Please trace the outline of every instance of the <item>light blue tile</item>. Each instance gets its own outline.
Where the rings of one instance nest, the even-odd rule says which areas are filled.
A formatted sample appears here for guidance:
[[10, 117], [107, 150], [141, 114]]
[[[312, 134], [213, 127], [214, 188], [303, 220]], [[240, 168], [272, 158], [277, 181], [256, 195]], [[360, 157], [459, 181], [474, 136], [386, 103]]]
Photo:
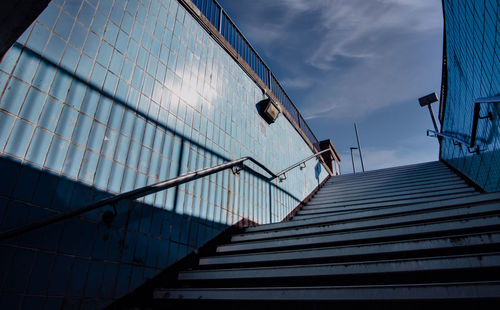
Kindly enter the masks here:
[[44, 166], [53, 170], [57, 171], [61, 171], [66, 154], [69, 146], [69, 142], [57, 136], [53, 136], [52, 142], [50, 146]]
[[144, 131], [146, 124], [145, 120], [141, 118], [137, 117], [135, 120], [135, 124], [134, 125], [132, 138], [137, 141], [142, 141], [143, 137]]
[[57, 125], [55, 133], [64, 137], [68, 139], [68, 140], [71, 139], [77, 120], [78, 116], [78, 112], [74, 109], [66, 105], [64, 105], [61, 115], [59, 118], [58, 125]]
[[87, 2], [82, 2], [82, 6], [77, 18], [79, 22], [83, 23], [84, 25], [88, 27], [91, 25], [92, 19], [95, 13], [95, 8]]
[[124, 59], [123, 55], [117, 50], [115, 49], [113, 52], [112, 58], [111, 59], [110, 68], [111, 72], [112, 72], [117, 75], [120, 75], [122, 66]]
[[121, 133], [129, 137], [131, 137], [132, 133], [134, 129], [134, 124], [136, 116], [129, 110], [125, 110], [122, 124], [121, 129]]
[[108, 23], [107, 23], [104, 35], [104, 40], [106, 40], [109, 44], [114, 45], [116, 41], [118, 33], [118, 27], [113, 23], [108, 21]]
[[138, 162], [141, 149], [141, 148], [140, 144], [136, 143], [135, 141], [131, 141], [129, 149], [127, 156], [127, 160], [126, 162], [127, 166], [128, 166], [135, 169], [138, 167]]
[[52, 96], [64, 102], [66, 99], [67, 94], [72, 80], [70, 76], [62, 71], [58, 70], [55, 77], [50, 90], [49, 93]]
[[92, 127], [87, 145], [87, 147], [95, 152], [99, 153], [103, 142], [105, 133], [106, 131], [106, 127], [96, 122], [92, 123]]
[[112, 107], [112, 111], [110, 115], [108, 126], [109, 126], [117, 131], [119, 131], [120, 130], [124, 112], [124, 109], [122, 105], [118, 103], [114, 103]]
[[150, 164], [151, 154], [151, 150], [148, 148], [142, 147], [142, 148], [138, 165], [138, 170], [143, 173], [146, 174], [148, 173], [148, 169]]
[[11, 78], [3, 95], [0, 100], [0, 108], [10, 112], [15, 115], [18, 115], [25, 97], [28, 91], [28, 84], [25, 83], [14, 78]]
[[41, 23], [45, 26], [51, 30], [54, 26], [60, 12], [60, 8], [53, 3], [49, 3], [48, 5], [39, 16], [38, 15], [37, 21]]
[[9, 135], [13, 124], [15, 120], [16, 119], [12, 116], [1, 111], [0, 112], [0, 151], [2, 150]]
[[83, 114], [79, 114], [75, 129], [73, 133], [72, 140], [74, 142], [82, 146], [86, 146], [87, 142], [92, 125], [92, 119], [87, 116]]
[[123, 164], [125, 163], [127, 158], [128, 150], [130, 143], [130, 139], [125, 136], [121, 135], [120, 134], [119, 140], [117, 146], [117, 151], [116, 151], [114, 159], [119, 162]]
[[[91, 58], [90, 58], [84, 54], [82, 54], [79, 61], [78, 65], [76, 69], [76, 76], [81, 79], [86, 81], [91, 72], [94, 65], [94, 64]], [[94, 85], [99, 87], [101, 85]]]
[[80, 179], [90, 184], [94, 183], [93, 182], [94, 176], [99, 158], [98, 154], [95, 153], [89, 150], [86, 150], [85, 154], [83, 159], [82, 166], [79, 173], [79, 179]]
[[56, 127], [58, 119], [63, 107], [63, 104], [49, 97], [48, 97], [46, 102], [43, 108], [42, 113], [39, 120], [38, 125], [50, 131], [54, 131]]
[[73, 45], [75, 47], [79, 49], [81, 49], [82, 48], [88, 33], [88, 29], [79, 23], [75, 23], [75, 24], [70, 37], [69, 43]]
[[112, 161], [104, 157], [100, 157], [95, 176], [94, 181], [94, 185], [104, 189], [107, 188], [108, 179], [111, 172]]
[[80, 109], [83, 99], [84, 99], [87, 88], [85, 84], [80, 82], [76, 80], [73, 80], [68, 94], [66, 104], [78, 110]]
[[62, 12], [59, 17], [56, 23], [54, 30], [57, 34], [61, 36], [64, 40], [68, 40], [70, 32], [72, 28], [74, 22], [74, 18], [64, 12]]
[[101, 96], [98, 104], [97, 109], [95, 116], [95, 119], [105, 124], [107, 124], [112, 106], [113, 104], [112, 100], [106, 97], [102, 96]]
[[36, 124], [40, 115], [47, 96], [33, 88], [30, 89], [24, 103], [20, 113], [20, 117], [33, 123]]
[[125, 168], [125, 169], [122, 182], [121, 189], [122, 192], [129, 191], [134, 189], [135, 180], [137, 172], [136, 171], [129, 168]]
[[113, 192], [120, 192], [120, 188], [124, 172], [124, 166], [120, 164], [115, 162], [112, 167], [111, 174], [109, 180], [108, 189]]
[[80, 167], [81, 167], [85, 149], [74, 144], [70, 144], [69, 148], [64, 164], [63, 169], [63, 173], [68, 176], [73, 178], [77, 178]]
[[105, 135], [101, 151], [101, 154], [111, 159], [115, 156], [114, 155], [119, 136], [118, 132], [108, 128]]
[[15, 69], [13, 74], [18, 78], [28, 83], [32, 81], [39, 62], [39, 58], [34, 55], [30, 53], [25, 51], [21, 55]]
[[20, 158], [24, 158], [26, 152], [31, 138], [34, 130], [34, 127], [28, 123], [19, 119], [15, 123], [15, 124], [5, 147], [5, 152], [11, 154]]
[[79, 60], [80, 54], [81, 52], [73, 47], [69, 46], [67, 46], [62, 58], [60, 65], [60, 67], [66, 70], [72, 74], [75, 72]]
[[113, 52], [113, 48], [108, 43], [104, 42], [101, 44], [96, 60], [104, 67], [108, 67]]

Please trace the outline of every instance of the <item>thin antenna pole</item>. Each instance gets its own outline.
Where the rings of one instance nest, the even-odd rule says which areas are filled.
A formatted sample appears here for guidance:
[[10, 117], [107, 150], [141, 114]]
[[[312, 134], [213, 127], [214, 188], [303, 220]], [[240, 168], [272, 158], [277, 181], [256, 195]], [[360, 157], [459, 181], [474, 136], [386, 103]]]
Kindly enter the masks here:
[[355, 131], [357, 140], [359, 155], [360, 155], [360, 159], [362, 168], [362, 171], [365, 172], [363, 160], [362, 155], [360, 143], [359, 138], [358, 131], [356, 123], [354, 123]]
[[353, 174], [355, 174], [356, 173], [355, 168], [353, 156], [353, 149], [358, 149], [354, 147], [350, 147], [351, 159], [352, 160]]

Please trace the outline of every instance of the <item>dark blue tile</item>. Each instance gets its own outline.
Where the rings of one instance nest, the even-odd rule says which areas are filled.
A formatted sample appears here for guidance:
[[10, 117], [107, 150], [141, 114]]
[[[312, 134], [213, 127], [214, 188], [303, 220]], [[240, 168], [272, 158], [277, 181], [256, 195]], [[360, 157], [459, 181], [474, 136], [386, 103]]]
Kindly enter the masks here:
[[77, 251], [77, 247], [78, 243], [76, 242], [80, 234], [87, 233], [82, 231], [80, 225], [82, 221], [78, 219], [72, 218], [64, 221], [64, 230], [61, 235], [59, 245], [59, 252], [66, 254], [79, 254]]
[[70, 203], [71, 197], [73, 192], [74, 182], [68, 179], [64, 178], [60, 178], [57, 186], [55, 194], [54, 199], [51, 206], [53, 209], [62, 210], [66, 210], [66, 211], [70, 209]]
[[52, 199], [57, 188], [58, 181], [58, 177], [49, 172], [41, 172], [38, 184], [32, 202], [37, 205], [48, 208], [51, 205]]
[[42, 309], [43, 306], [45, 302], [45, 297], [37, 296], [26, 296], [23, 298], [22, 305], [22, 309], [30, 310], [33, 309]]
[[63, 233], [64, 223], [62, 222], [58, 222], [44, 227], [40, 231], [43, 236], [42, 240], [40, 243], [40, 249], [51, 251], [57, 251], [62, 231]]
[[129, 290], [133, 290], [139, 286], [144, 282], [144, 268], [140, 266], [133, 266], [132, 269], [132, 275], [131, 277]]
[[157, 262], [159, 253], [160, 251], [160, 240], [155, 238], [149, 238], [148, 243], [147, 253], [146, 266], [152, 268], [156, 267]]
[[95, 261], [91, 263], [86, 282], [85, 292], [85, 296], [90, 297], [95, 297], [99, 296], [100, 291], [104, 273], [105, 271], [105, 262]]
[[10, 201], [7, 206], [3, 219], [2, 224], [2, 230], [4, 230], [18, 227], [28, 223], [29, 207], [21, 202], [15, 201]]
[[69, 281], [69, 285], [67, 293], [67, 296], [77, 296], [79, 297], [84, 295], [85, 284], [85, 280], [87, 276], [89, 269], [89, 261], [82, 259], [75, 259], [72, 267], [70, 280]]
[[79, 237], [76, 241], [77, 245], [77, 252], [79, 256], [87, 257], [91, 256], [96, 234], [97, 234], [98, 226], [99, 225], [82, 220], [79, 224], [81, 228], [81, 233]]
[[61, 309], [63, 304], [63, 297], [48, 297], [44, 305], [44, 309], [46, 310]]
[[[132, 270], [131, 266], [122, 264], [119, 269], [119, 273], [116, 282], [116, 289], [114, 293], [114, 298], [120, 297], [124, 295], [129, 292], [129, 286]], [[108, 296], [104, 293], [103, 291], [103, 296]]]
[[31, 202], [36, 186], [39, 177], [40, 171], [29, 166], [22, 166], [21, 170], [17, 179], [15, 188], [12, 194], [14, 198], [28, 202]]
[[140, 231], [144, 233], [149, 233], [151, 228], [151, 224], [153, 215], [153, 208], [148, 206], [144, 206], [140, 208], [142, 212], [141, 218]]
[[122, 254], [121, 258], [122, 262], [130, 264], [134, 262], [134, 258], [135, 248], [137, 241], [137, 233], [131, 232], [127, 232], [126, 236], [125, 237], [125, 241], [122, 250]]
[[[122, 267], [128, 267], [126, 266], [120, 265], [112, 263], [106, 263], [104, 267], [104, 272], [102, 281], [101, 292], [101, 296], [105, 298], [113, 298], [113, 294], [115, 290], [115, 282], [117, 286], [122, 285], [128, 287], [128, 280], [121, 278]], [[117, 282], [118, 266], [120, 266], [120, 275]], [[124, 280], [124, 283], [120, 282]]]
[[137, 236], [137, 243], [135, 248], [134, 259], [134, 263], [142, 265], [144, 265], [146, 261], [147, 251], [148, 242], [148, 238], [144, 235], [140, 233]]
[[7, 294], [9, 293], [5, 293], [1, 295], [0, 296], [0, 308], [3, 309], [20, 309], [21, 301], [21, 296], [17, 295]]
[[28, 286], [27, 291], [29, 294], [40, 295], [45, 295], [47, 292], [50, 275], [51, 268], [55, 258], [55, 254], [49, 254], [38, 251], [35, 262]]
[[35, 255], [34, 251], [23, 249], [18, 248], [15, 252], [6, 280], [6, 284], [3, 289], [8, 292], [19, 293], [23, 293], [27, 287], [30, 274], [34, 261]]
[[65, 296], [72, 265], [73, 259], [72, 257], [59, 255], [61, 256], [56, 256], [51, 275], [49, 282], [48, 295], [59, 296]]

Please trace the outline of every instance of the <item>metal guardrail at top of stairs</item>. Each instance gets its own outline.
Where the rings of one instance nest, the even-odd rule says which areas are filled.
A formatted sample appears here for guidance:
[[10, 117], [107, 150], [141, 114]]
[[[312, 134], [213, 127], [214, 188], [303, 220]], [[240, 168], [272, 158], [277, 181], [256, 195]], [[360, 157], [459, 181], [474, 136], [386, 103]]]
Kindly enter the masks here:
[[[331, 149], [327, 149], [316, 153], [298, 162], [275, 174], [261, 163], [249, 156], [238, 159], [208, 168], [201, 169], [170, 179], [136, 189], [107, 198], [71, 211], [65, 212], [46, 219], [9, 230], [0, 234], [0, 241], [14, 237], [54, 223], [109, 205], [113, 207], [114, 213], [103, 214], [103, 221], [107, 215], [110, 221], [116, 214], [116, 204], [123, 200], [132, 200], [192, 181], [227, 169], [232, 169], [233, 173], [238, 174], [244, 167], [254, 170], [243, 164], [247, 161], [251, 161], [271, 176], [269, 177], [263, 176], [268, 182], [278, 178], [280, 182], [286, 179], [286, 173], [299, 166], [303, 169], [307, 161], [324, 153], [331, 151]], [[263, 175], [258, 172], [254, 172], [262, 176]]]
[[474, 104], [474, 108], [472, 126], [470, 142], [467, 141], [461, 138], [448, 133], [433, 131], [435, 130], [427, 130], [427, 136], [440, 138], [444, 138], [449, 139], [453, 141], [454, 145], [464, 145], [470, 153], [475, 153], [479, 154], [482, 150], [480, 145], [477, 144], [477, 134], [478, 124], [480, 119], [489, 119], [490, 121], [494, 121], [494, 115], [490, 112], [484, 116], [480, 116], [480, 112], [481, 104], [486, 103], [491, 103], [496, 104], [500, 103], [500, 96], [492, 96], [494, 97], [480, 98], [475, 100]]

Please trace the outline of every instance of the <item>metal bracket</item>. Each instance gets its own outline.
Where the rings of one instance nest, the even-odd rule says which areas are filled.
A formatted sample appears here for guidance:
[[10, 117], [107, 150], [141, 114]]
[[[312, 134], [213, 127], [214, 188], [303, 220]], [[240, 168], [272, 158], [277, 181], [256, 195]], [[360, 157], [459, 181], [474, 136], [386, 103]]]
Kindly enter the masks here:
[[490, 112], [488, 112], [487, 115], [483, 116], [479, 116], [479, 119], [489, 119], [491, 121], [495, 120], [494, 119], [493, 114]]
[[302, 170], [306, 168], [306, 164], [304, 161], [303, 166], [301, 164], [299, 168], [301, 169], [299, 170]]
[[237, 166], [233, 166], [231, 169], [234, 175], [239, 175], [241, 170], [241, 168]]
[[117, 215], [116, 203], [111, 204], [113, 211], [108, 210], [103, 213], [102, 217], [102, 221], [106, 226], [110, 227], [114, 219]]
[[283, 175], [279, 177], [279, 182], [281, 182], [285, 180], [286, 180], [286, 174], [283, 174]]

